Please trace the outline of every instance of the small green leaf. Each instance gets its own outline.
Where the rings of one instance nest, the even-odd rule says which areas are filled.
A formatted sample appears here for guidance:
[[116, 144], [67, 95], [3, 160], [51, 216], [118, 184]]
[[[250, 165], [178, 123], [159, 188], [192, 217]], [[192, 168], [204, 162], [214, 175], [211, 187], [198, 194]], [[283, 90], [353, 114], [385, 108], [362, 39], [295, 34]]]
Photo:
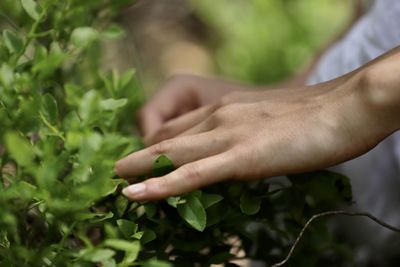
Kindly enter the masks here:
[[101, 101], [100, 104], [103, 110], [112, 111], [120, 108], [125, 106], [128, 102], [129, 101], [125, 98], [121, 99], [115, 99], [109, 98], [111, 99], [106, 99]]
[[172, 162], [168, 157], [164, 155], [161, 155], [154, 161], [153, 166], [153, 176], [155, 176], [156, 177], [165, 175], [173, 171], [175, 168]]
[[157, 205], [155, 203], [151, 202], [147, 203], [145, 203], [144, 206], [145, 212], [147, 216], [147, 217], [151, 218], [152, 217], [156, 214], [157, 210]]
[[84, 121], [89, 121], [97, 111], [96, 109], [97, 109], [99, 102], [99, 96], [97, 91], [93, 90], [90, 90], [85, 93], [80, 102], [79, 111], [80, 118]]
[[7, 231], [3, 230], [1, 230], [0, 233], [0, 249], [1, 247], [7, 249], [10, 247], [10, 240], [9, 242]]
[[111, 39], [110, 40], [122, 38], [126, 36], [126, 33], [124, 29], [120, 26], [116, 24], [111, 24], [106, 30], [102, 32], [102, 36], [107, 39]]
[[201, 202], [197, 197], [192, 194], [188, 194], [190, 195], [185, 196], [186, 202], [183, 204], [178, 205], [177, 209], [180, 216], [190, 225], [195, 229], [199, 231], [203, 231], [205, 229], [207, 220], [206, 217], [206, 213], [204, 208]]
[[146, 261], [143, 265], [143, 267], [172, 267], [173, 265], [169, 263], [164, 261], [160, 261], [155, 259], [153, 259]]
[[[181, 203], [181, 201], [182, 201], [180, 196], [176, 196], [178, 197], [168, 197], [166, 200], [169, 205], [175, 208], [177, 208], [177, 205]], [[183, 203], [187, 201], [185, 200], [183, 200]]]
[[20, 53], [22, 50], [24, 46], [24, 42], [23, 39], [14, 32], [8, 30], [4, 30], [3, 33], [4, 42], [7, 48], [11, 54], [16, 53]]
[[60, 44], [56, 42], [52, 42], [50, 46], [50, 51], [48, 55], [40, 59], [34, 64], [33, 69], [32, 67], [33, 72], [40, 74], [41, 77], [47, 77], [59, 68], [61, 68], [63, 63], [67, 60], [68, 56], [62, 49], [60, 46]]
[[73, 150], [79, 148], [82, 142], [83, 137], [81, 133], [73, 131], [69, 131], [66, 135], [65, 147], [69, 150]]
[[137, 224], [131, 221], [123, 219], [119, 219], [121, 220], [117, 220], [117, 224], [120, 231], [121, 231], [125, 238], [129, 238], [137, 232], [138, 226]]
[[153, 230], [147, 229], [143, 232], [143, 234], [140, 240], [142, 244], [144, 244], [148, 243], [152, 241], [157, 237], [156, 233]]
[[121, 217], [122, 217], [128, 206], [129, 202], [126, 198], [122, 196], [118, 196], [114, 203], [117, 210], [118, 216]]
[[42, 98], [41, 97], [42, 103], [42, 112], [45, 117], [49, 123], [50, 122], [53, 126], [54, 125], [57, 123], [58, 119], [58, 111], [57, 102], [52, 95], [48, 94], [44, 94]]
[[13, 70], [10, 66], [5, 63], [3, 63], [0, 68], [0, 83], [1, 83], [6, 86], [10, 86], [14, 81], [14, 74]]
[[136, 260], [140, 250], [140, 243], [137, 241], [127, 241], [119, 239], [109, 239], [104, 242], [104, 246], [110, 247], [114, 249], [125, 251], [125, 261], [130, 262], [132, 262]]
[[16, 161], [16, 162], [22, 166], [27, 166], [31, 164], [34, 157], [35, 156], [33, 147], [32, 147], [28, 141], [16, 133], [7, 133], [5, 137], [5, 140], [6, 146], [8, 150], [11, 155]]
[[80, 27], [75, 29], [74, 29], [72, 33], [71, 34], [71, 43], [77, 47], [81, 48], [85, 48], [91, 45], [93, 42], [97, 40], [99, 35], [98, 32], [94, 29], [90, 27]]
[[259, 197], [255, 197], [246, 192], [242, 194], [240, 198], [240, 208], [243, 213], [247, 215], [253, 215], [257, 213], [260, 209], [261, 202], [261, 198]]
[[213, 194], [203, 193], [201, 197], [201, 201], [205, 209], [206, 209], [214, 205], [223, 200], [223, 198], [222, 196], [217, 194]]
[[108, 249], [95, 249], [95, 250], [88, 253], [83, 256], [84, 259], [93, 262], [101, 262], [108, 259], [112, 258], [115, 254], [115, 251]]
[[99, 192], [101, 196], [106, 196], [111, 194], [115, 192], [119, 185], [125, 181], [126, 180], [120, 179], [109, 179], [104, 183], [103, 184], [103, 188], [101, 188], [100, 192]]
[[129, 83], [133, 78], [135, 74], [135, 70], [131, 69], [127, 71], [121, 76], [120, 83], [120, 89], [122, 89], [128, 85]]
[[144, 231], [140, 231], [138, 232], [137, 232], [133, 235], [131, 236], [134, 238], [139, 240], [143, 237], [144, 233]]
[[349, 178], [341, 174], [335, 172], [329, 171], [318, 171], [315, 172], [289, 176], [290, 181], [304, 192], [314, 197], [318, 201], [338, 202], [351, 203], [352, 201], [352, 191], [351, 184]]
[[40, 19], [40, 8], [36, 2], [32, 0], [21, 0], [21, 4], [24, 9], [30, 17], [36, 21]]
[[92, 223], [99, 223], [104, 221], [108, 219], [110, 219], [114, 217], [114, 215], [110, 210], [110, 212], [103, 214], [93, 214], [94, 216], [89, 220], [91, 224]]

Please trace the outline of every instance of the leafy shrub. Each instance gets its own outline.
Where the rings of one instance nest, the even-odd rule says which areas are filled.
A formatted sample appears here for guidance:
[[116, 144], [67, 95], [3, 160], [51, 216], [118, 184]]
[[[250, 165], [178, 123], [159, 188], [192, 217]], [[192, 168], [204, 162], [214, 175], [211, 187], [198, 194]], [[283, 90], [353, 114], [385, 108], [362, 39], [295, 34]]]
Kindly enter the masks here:
[[[123, 30], [111, 21], [121, 8], [130, 2], [121, 0], [83, 1], [74, 0], [58, 1], [9, 0], [1, 2], [2, 30], [0, 41], [0, 191], [0, 266], [168, 266], [208, 266], [214, 263], [225, 263], [242, 255], [272, 263], [283, 258], [308, 217], [337, 203], [352, 201], [348, 179], [335, 173], [321, 172], [278, 181], [261, 181], [250, 184], [233, 183], [217, 185], [182, 196], [172, 197], [164, 201], [144, 203], [130, 202], [120, 194], [120, 189], [128, 183], [114, 175], [113, 168], [114, 162], [123, 156], [142, 147], [140, 139], [132, 134], [131, 118], [143, 97], [132, 70], [122, 74], [116, 72], [106, 73], [101, 71], [101, 42], [123, 35]], [[341, 250], [323, 223], [319, 222], [297, 249], [292, 261], [297, 266], [314, 266], [319, 264], [325, 250]], [[163, 155], [154, 164], [154, 177], [173, 170], [173, 164]]]

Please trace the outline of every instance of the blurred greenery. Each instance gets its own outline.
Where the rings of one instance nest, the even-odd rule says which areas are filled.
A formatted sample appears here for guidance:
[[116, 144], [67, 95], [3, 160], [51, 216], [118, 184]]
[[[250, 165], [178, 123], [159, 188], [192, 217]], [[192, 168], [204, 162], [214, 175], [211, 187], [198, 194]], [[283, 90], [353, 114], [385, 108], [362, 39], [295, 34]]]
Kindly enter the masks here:
[[[140, 137], [133, 135], [132, 117], [142, 102], [143, 96], [133, 69], [122, 72], [101, 70], [101, 64], [104, 53], [102, 43], [125, 36], [124, 29], [112, 22], [130, 0], [68, 0], [64, 1], [44, 0], [5, 0], [0, 3], [0, 234], [0, 266], [108, 266], [112, 267], [143, 266], [209, 266], [215, 263], [225, 263], [237, 257], [231, 250], [242, 250], [249, 258], [262, 260], [269, 264], [282, 259], [300, 230], [310, 216], [330, 208], [334, 203], [351, 203], [351, 188], [347, 178], [333, 173], [306, 174], [288, 181], [287, 185], [266, 182], [221, 184], [163, 201], [146, 203], [130, 202], [119, 193], [128, 182], [118, 178], [113, 171], [114, 161], [142, 147]], [[296, 266], [320, 266], [326, 251], [332, 251], [348, 260], [347, 254], [337, 248], [337, 243], [321, 220], [299, 248], [292, 259]], [[154, 164], [153, 176], [162, 175], [174, 169], [172, 162], [162, 155]], [[238, 69], [249, 79], [257, 81], [251, 74], [255, 61]], [[222, 46], [220, 51], [226, 51], [226, 64], [235, 59], [235, 52]], [[269, 77], [277, 77], [289, 71], [287, 67]], [[274, 49], [264, 54], [272, 57]], [[229, 240], [240, 239], [239, 245]]]
[[278, 81], [297, 71], [312, 58], [316, 51], [328, 43], [351, 20], [353, 1], [343, 0], [223, 0], [216, 1], [210, 0], [192, 0], [191, 2], [196, 12], [213, 31], [211, 45], [214, 54], [218, 72], [222, 75], [255, 83], [262, 83]]

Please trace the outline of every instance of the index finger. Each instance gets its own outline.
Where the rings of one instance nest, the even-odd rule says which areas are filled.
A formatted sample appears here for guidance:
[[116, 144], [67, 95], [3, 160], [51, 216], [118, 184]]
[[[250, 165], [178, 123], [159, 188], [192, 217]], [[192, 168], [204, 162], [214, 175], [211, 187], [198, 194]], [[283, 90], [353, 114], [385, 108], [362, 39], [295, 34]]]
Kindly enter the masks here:
[[139, 201], [152, 200], [156, 200], [165, 198], [172, 196], [190, 192], [196, 189], [231, 178], [234, 173], [234, 164], [232, 164], [232, 157], [233, 153], [226, 152], [191, 163], [189, 163], [166, 175], [161, 177], [149, 179], [143, 182], [131, 185], [123, 189], [122, 193], [130, 199]]

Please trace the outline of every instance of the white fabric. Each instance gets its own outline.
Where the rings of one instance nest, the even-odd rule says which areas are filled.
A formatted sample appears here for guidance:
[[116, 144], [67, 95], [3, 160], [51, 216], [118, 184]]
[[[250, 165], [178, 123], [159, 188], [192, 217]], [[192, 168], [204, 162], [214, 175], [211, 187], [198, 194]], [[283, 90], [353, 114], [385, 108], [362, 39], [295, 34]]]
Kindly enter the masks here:
[[[376, 0], [367, 14], [361, 18], [343, 40], [332, 47], [322, 58], [309, 80], [309, 84], [314, 84], [332, 79], [354, 70], [391, 49], [400, 45], [400, 0]], [[387, 222], [400, 227], [400, 131], [398, 131], [365, 155], [340, 165], [334, 169], [349, 176], [352, 182], [355, 204], [354, 209], [368, 211]], [[366, 255], [374, 255], [379, 254], [376, 249], [386, 243], [392, 232], [383, 229], [383, 228], [365, 220], [361, 221], [357, 220], [357, 227], [351, 229], [350, 235], [355, 235], [370, 244], [375, 244], [375, 246], [370, 246], [361, 252]], [[354, 221], [345, 219], [349, 226], [354, 225]]]

